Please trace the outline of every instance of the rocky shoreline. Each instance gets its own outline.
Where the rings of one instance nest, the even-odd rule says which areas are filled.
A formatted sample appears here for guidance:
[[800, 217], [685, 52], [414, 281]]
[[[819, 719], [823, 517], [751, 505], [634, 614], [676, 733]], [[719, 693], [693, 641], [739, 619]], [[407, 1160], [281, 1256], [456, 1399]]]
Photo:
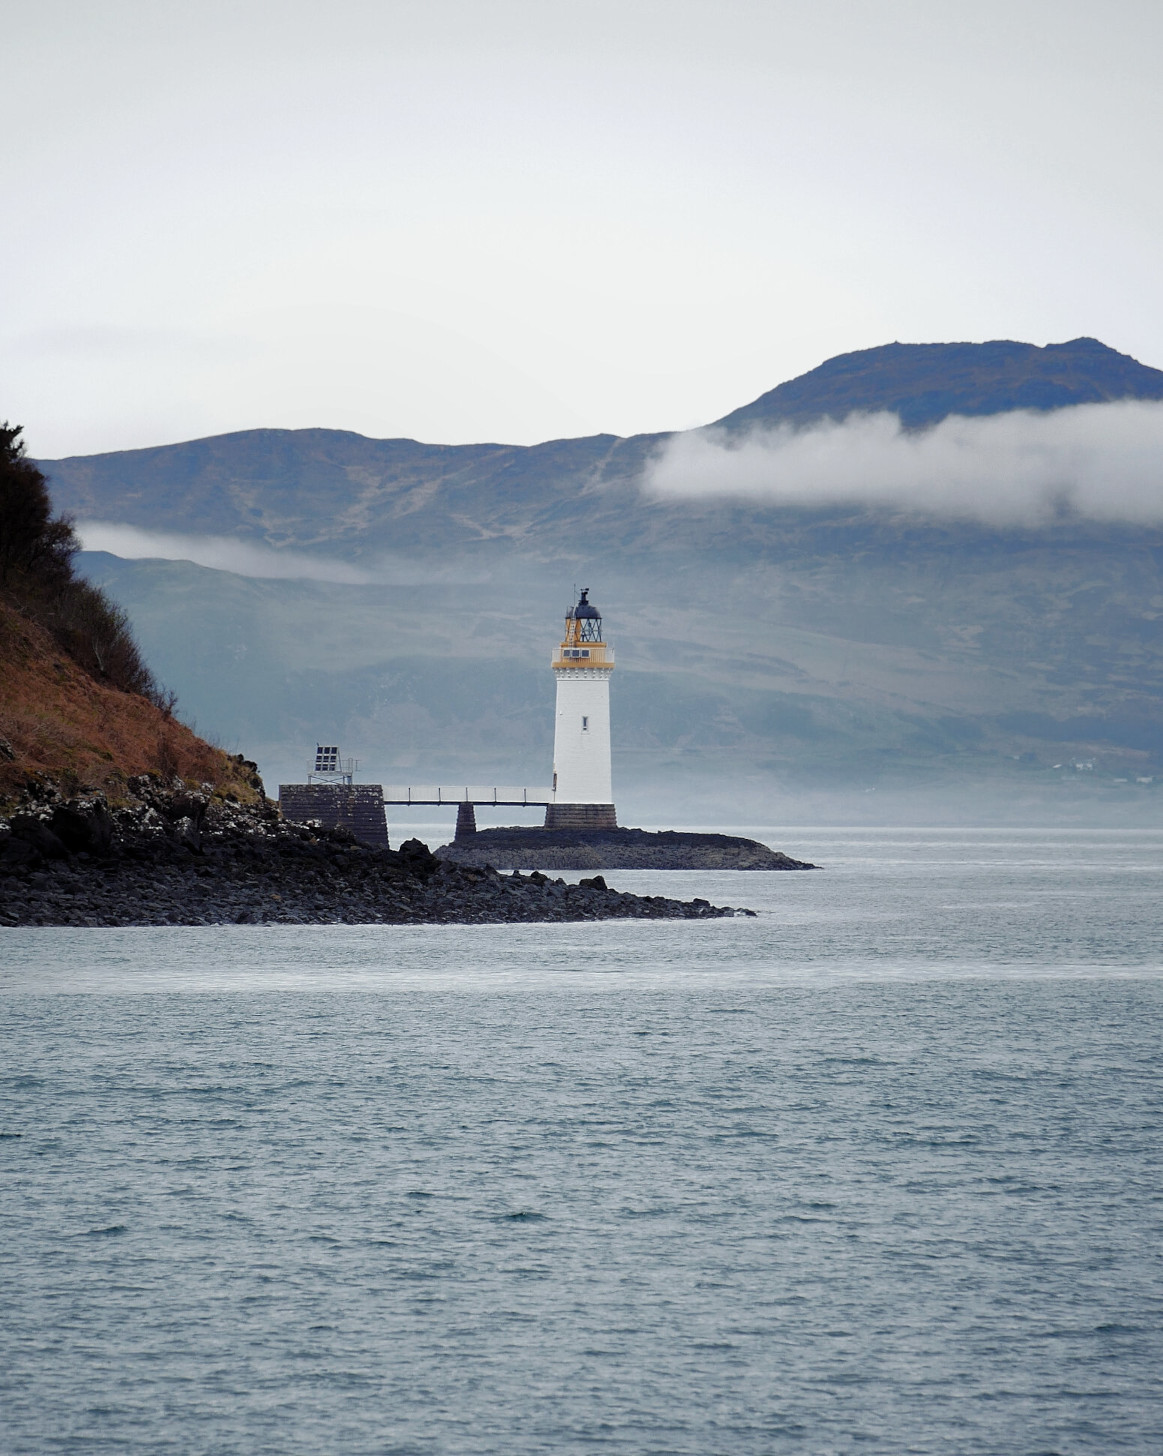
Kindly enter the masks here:
[[510, 869], [566, 870], [615, 869], [782, 871], [816, 869], [815, 865], [794, 859], [759, 842], [723, 834], [673, 831], [658, 832], [627, 828], [586, 832], [520, 827], [484, 829], [438, 848], [437, 857], [462, 865], [495, 865]]
[[267, 924], [456, 924], [573, 921], [619, 918], [698, 919], [754, 914], [707, 903], [622, 893], [608, 888], [600, 874], [571, 886], [540, 873], [501, 875], [494, 868], [439, 859], [415, 839], [395, 851], [363, 847], [345, 832], [288, 824], [268, 801], [247, 805], [177, 784], [168, 788], [152, 775], [130, 780], [128, 802], [112, 809], [101, 795], [67, 799], [49, 788], [0, 823], [0, 927]]

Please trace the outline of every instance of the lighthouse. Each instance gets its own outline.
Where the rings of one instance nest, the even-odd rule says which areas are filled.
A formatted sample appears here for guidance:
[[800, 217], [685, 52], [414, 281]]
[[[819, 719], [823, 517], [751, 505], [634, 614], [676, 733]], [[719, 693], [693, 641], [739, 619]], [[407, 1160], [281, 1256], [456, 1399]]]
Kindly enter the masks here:
[[609, 684], [614, 665], [614, 652], [602, 639], [602, 616], [588, 598], [588, 588], [581, 590], [579, 602], [566, 613], [564, 637], [555, 651], [552, 666], [556, 681], [556, 711], [553, 780], [553, 802], [547, 808], [545, 828], [599, 830], [617, 828], [612, 791]]

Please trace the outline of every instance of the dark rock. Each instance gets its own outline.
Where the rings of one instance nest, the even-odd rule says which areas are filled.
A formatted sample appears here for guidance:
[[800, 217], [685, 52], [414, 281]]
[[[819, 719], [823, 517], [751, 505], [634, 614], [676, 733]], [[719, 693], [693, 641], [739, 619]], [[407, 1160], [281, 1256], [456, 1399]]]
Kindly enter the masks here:
[[202, 849], [202, 839], [196, 822], [191, 817], [182, 817], [174, 824], [174, 835], [176, 842], [196, 853], [200, 853]]
[[435, 857], [421, 841], [409, 840], [396, 852], [358, 844], [349, 833], [287, 823], [266, 801], [252, 806], [166, 786], [154, 775], [132, 781], [133, 797], [112, 814], [101, 800], [66, 800], [50, 785], [38, 786], [36, 804], [0, 826], [0, 923], [7, 925], [113, 925], [315, 923], [482, 923], [587, 920], [615, 917], [702, 918], [745, 913], [658, 897], [643, 898], [610, 890], [599, 875], [584, 886], [567, 885], [540, 873], [501, 877], [490, 862], [464, 866]]
[[[435, 852], [442, 859], [464, 865], [501, 864], [510, 868], [568, 870], [586, 869], [763, 870], [803, 870], [817, 868], [753, 840], [720, 834], [670, 831], [654, 832], [631, 828], [586, 832], [520, 827], [479, 830], [473, 838], [444, 845]], [[593, 884], [593, 877], [581, 883]]]
[[188, 820], [195, 829], [200, 829], [206, 815], [209, 803], [209, 795], [183, 791], [174, 793], [167, 807], [167, 817], [175, 821]]
[[54, 807], [49, 823], [50, 829], [70, 853], [87, 852], [101, 854], [107, 851], [112, 843], [114, 824], [105, 804], [100, 801], [73, 801]]
[[41, 856], [32, 843], [8, 831], [0, 836], [0, 864], [7, 868], [15, 868], [19, 866], [28, 866], [41, 861]]
[[42, 857], [49, 860], [65, 858], [68, 853], [66, 846], [45, 821], [33, 815], [23, 814], [13, 817], [9, 824], [13, 835], [26, 841]]

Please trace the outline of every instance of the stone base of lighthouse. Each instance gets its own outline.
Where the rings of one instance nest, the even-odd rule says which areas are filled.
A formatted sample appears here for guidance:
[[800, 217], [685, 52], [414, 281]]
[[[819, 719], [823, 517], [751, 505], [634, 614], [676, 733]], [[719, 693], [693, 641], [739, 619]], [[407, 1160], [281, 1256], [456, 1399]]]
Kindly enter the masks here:
[[544, 828], [549, 829], [585, 832], [612, 830], [617, 828], [615, 805], [611, 804], [554, 804], [547, 806]]

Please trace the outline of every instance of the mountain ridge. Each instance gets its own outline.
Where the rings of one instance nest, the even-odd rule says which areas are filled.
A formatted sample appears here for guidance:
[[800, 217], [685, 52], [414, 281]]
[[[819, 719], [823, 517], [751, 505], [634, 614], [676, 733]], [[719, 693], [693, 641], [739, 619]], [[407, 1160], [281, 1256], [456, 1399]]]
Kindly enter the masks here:
[[[895, 784], [963, 787], [975, 812], [981, 796], [965, 787], [1000, 773], [1015, 804], [1056, 773], [1063, 802], [1098, 782], [1066, 764], [1091, 763], [1113, 794], [1149, 796], [1163, 766], [1163, 528], [1062, 519], [1037, 527], [1003, 528], [858, 507], [790, 508], [728, 499], [652, 500], [641, 491], [642, 466], [667, 435], [582, 437], [533, 445], [436, 446], [318, 430], [244, 432], [149, 450], [45, 463], [59, 504], [78, 516], [191, 535], [224, 535], [274, 548], [326, 553], [368, 568], [367, 586], [289, 580], [264, 582], [175, 561], [90, 557], [85, 565], [129, 611], [151, 659], [202, 723], [227, 742], [244, 735], [268, 777], [293, 781], [314, 733], [344, 744], [386, 781], [402, 782], [426, 765], [479, 782], [520, 782], [544, 772], [551, 724], [545, 659], [571, 579], [593, 586], [618, 646], [614, 766], [622, 784], [650, 785], [654, 802], [721, 803], [730, 779], [742, 804], [769, 792], [790, 804], [817, 790], [847, 794], [845, 813], [866, 812], [858, 796]], [[1162, 374], [1090, 340], [1042, 349], [1001, 340], [1004, 355], [1090, 372], [1091, 393], [1155, 399]], [[964, 347], [984, 366], [988, 346], [893, 345], [889, 359], [946, 357], [947, 373], [917, 375], [918, 392], [953, 384]], [[1004, 368], [991, 395], [981, 371], [956, 386], [964, 408], [1010, 398]], [[779, 408], [828, 405], [840, 396], [818, 377]], [[875, 350], [839, 357], [847, 384], [885, 358]], [[904, 387], [892, 370], [856, 398], [865, 409]], [[1047, 408], [1079, 403], [1079, 378], [1062, 377]]]
[[[674, 433], [564, 438], [527, 446], [499, 444], [434, 445], [404, 438], [381, 439], [313, 426], [302, 430], [255, 429], [165, 446], [39, 462], [51, 477], [57, 505], [77, 517], [149, 529], [234, 536], [276, 548], [324, 549], [361, 562], [390, 550], [465, 550], [498, 537], [525, 551], [537, 547], [570, 558], [570, 545], [604, 540], [629, 549], [665, 549], [670, 538], [708, 535], [723, 546], [743, 521], [762, 534], [777, 514], [770, 508], [743, 509], [730, 502], [647, 503], [639, 488], [645, 464]], [[969, 345], [888, 345], [836, 357], [726, 416], [713, 427], [728, 432], [839, 417], [846, 412], [898, 407], [912, 428], [954, 412], [1001, 413], [1019, 407], [1054, 409], [1099, 399], [1163, 399], [1163, 374], [1090, 339], [1044, 347], [1002, 341]], [[803, 520], [805, 512], [785, 511], [780, 520]], [[998, 358], [1021, 369], [998, 374]]]
[[808, 424], [826, 418], [840, 420], [855, 412], [887, 411], [898, 415], [906, 428], [918, 429], [952, 415], [979, 416], [1022, 410], [1046, 410], [1126, 399], [1163, 400], [1163, 373], [1086, 336], [1063, 343], [1038, 346], [1011, 340], [946, 344], [889, 344], [835, 356], [803, 375], [783, 383], [715, 422], [715, 427], [732, 431], [777, 423]]

